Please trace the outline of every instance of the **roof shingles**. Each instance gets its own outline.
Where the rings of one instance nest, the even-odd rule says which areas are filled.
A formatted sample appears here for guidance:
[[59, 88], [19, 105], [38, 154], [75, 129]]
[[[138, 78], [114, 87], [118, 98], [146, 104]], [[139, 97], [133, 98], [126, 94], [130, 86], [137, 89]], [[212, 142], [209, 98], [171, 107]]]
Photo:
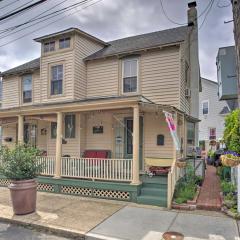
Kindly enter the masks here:
[[[188, 26], [178, 27], [161, 31], [153, 32], [139, 35], [125, 38], [112, 41], [108, 42], [109, 45], [100, 50], [93, 54], [85, 58], [85, 60], [90, 60], [102, 58], [119, 54], [123, 54], [130, 51], [132, 52], [148, 48], [152, 48], [164, 45], [171, 44], [184, 41], [186, 37], [188, 29]], [[40, 58], [39, 58], [19, 66], [6, 71], [1, 74], [3, 76], [19, 73], [36, 69], [40, 68]]]

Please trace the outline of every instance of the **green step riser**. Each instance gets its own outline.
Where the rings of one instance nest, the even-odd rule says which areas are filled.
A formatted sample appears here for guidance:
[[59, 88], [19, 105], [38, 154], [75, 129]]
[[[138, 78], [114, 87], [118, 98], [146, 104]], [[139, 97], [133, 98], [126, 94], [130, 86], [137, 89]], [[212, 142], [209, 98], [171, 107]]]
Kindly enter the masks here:
[[167, 207], [167, 201], [161, 200], [158, 201], [154, 200], [149, 200], [151, 199], [147, 200], [144, 200], [140, 199], [142, 200], [137, 200], [137, 203], [141, 204], [150, 205], [158, 206], [163, 207]]
[[148, 183], [144, 183], [143, 182], [142, 187], [149, 188], [154, 188], [163, 189], [167, 189], [167, 184], [160, 184]]
[[141, 195], [153, 196], [160, 197], [167, 197], [167, 191], [162, 190], [160, 191], [153, 191], [150, 189], [142, 189], [141, 191]]

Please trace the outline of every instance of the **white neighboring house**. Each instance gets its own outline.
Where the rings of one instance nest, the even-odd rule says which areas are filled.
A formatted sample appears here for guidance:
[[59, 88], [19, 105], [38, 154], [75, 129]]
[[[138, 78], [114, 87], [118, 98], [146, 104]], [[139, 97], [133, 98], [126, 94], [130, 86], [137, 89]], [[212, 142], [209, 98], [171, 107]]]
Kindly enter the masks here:
[[224, 118], [230, 111], [226, 101], [219, 101], [218, 94], [218, 83], [204, 78], [202, 78], [202, 91], [199, 96], [199, 105], [200, 103], [199, 110], [200, 108], [199, 114], [199, 118], [201, 121], [199, 124], [199, 138], [200, 146], [205, 146], [204, 150], [208, 151], [210, 147], [209, 144], [211, 140], [215, 140], [218, 142], [223, 138], [224, 126]]

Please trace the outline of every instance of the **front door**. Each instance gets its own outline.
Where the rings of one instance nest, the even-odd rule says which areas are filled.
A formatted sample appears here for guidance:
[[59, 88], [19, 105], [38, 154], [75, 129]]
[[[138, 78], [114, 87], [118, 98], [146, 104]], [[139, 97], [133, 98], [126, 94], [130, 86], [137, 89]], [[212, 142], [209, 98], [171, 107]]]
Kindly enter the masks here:
[[[126, 158], [132, 158], [133, 156], [133, 139], [132, 135], [133, 131], [133, 119], [131, 118], [125, 118], [124, 123], [125, 121], [125, 128], [124, 139], [125, 137], [124, 156]], [[140, 117], [140, 124], [139, 129], [140, 127], [139, 136], [139, 166], [140, 170], [143, 170], [144, 165], [143, 162], [143, 117]]]
[[25, 123], [24, 126], [24, 143], [28, 144], [34, 147], [36, 147], [37, 131], [37, 126], [34, 124]]

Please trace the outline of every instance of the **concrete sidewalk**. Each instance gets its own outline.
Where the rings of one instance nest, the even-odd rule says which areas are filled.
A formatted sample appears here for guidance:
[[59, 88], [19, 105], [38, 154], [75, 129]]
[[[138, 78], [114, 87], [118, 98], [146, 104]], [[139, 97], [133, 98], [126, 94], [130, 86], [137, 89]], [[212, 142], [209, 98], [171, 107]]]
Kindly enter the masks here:
[[184, 240], [240, 240], [239, 235], [237, 222], [219, 212], [208, 212], [199, 210], [192, 212], [168, 211], [158, 207], [153, 207], [115, 201], [95, 199], [45, 193], [38, 193], [37, 213], [24, 216], [14, 216], [9, 199], [9, 190], [5, 188], [0, 188], [0, 220], [27, 225], [33, 226], [40, 229], [50, 230], [64, 236], [77, 236], [77, 239], [97, 240], [101, 239], [116, 240], [161, 240], [163, 232], [170, 231], [176, 231], [181, 233], [185, 236]]

